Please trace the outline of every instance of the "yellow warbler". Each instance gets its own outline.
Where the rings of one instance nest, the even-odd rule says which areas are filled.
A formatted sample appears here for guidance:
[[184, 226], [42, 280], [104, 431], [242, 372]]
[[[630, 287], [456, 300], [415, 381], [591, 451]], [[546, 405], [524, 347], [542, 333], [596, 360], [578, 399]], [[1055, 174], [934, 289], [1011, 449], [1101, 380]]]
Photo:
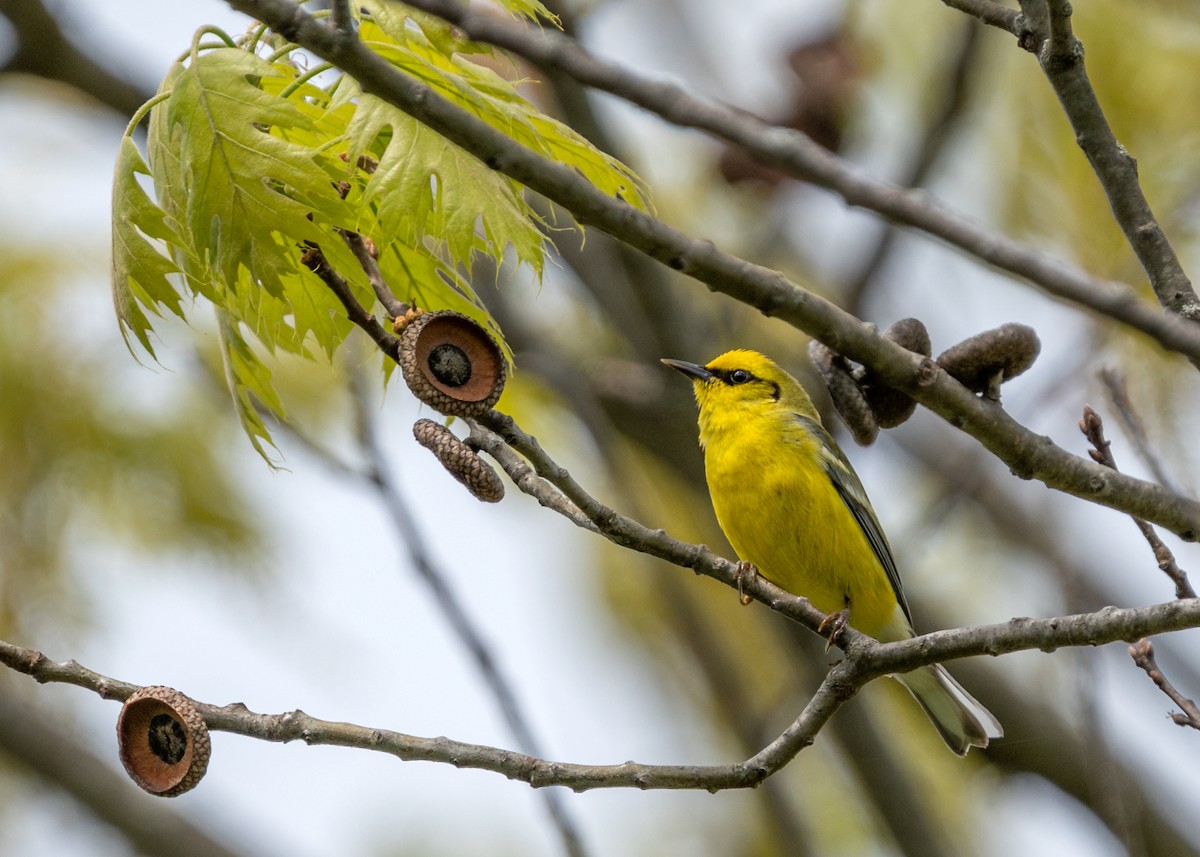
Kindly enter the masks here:
[[[708, 486], [718, 521], [742, 561], [752, 563], [764, 577], [789, 592], [806, 597], [816, 608], [883, 642], [907, 639], [915, 634], [893, 555], [859, 478], [820, 420], [819, 415], [801, 384], [769, 359], [754, 351], [736, 350], [723, 354], [704, 366], [677, 360], [662, 361], [691, 378], [699, 408], [699, 426]], [[894, 676], [913, 694], [952, 751], [960, 755], [1004, 734], [996, 718], [959, 685], [940, 664]]]

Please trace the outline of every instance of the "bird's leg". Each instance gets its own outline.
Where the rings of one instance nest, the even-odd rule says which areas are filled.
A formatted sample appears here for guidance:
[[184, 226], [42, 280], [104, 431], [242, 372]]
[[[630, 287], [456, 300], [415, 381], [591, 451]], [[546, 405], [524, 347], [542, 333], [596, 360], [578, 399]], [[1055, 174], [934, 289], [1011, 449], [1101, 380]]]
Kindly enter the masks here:
[[827, 636], [826, 653], [836, 644], [839, 638], [848, 626], [849, 622], [850, 608], [847, 598], [847, 605], [842, 610], [827, 614], [818, 626], [817, 632]]
[[737, 585], [740, 603], [744, 606], [751, 604], [752, 598], [744, 592], [743, 587], [744, 581], [752, 580], [757, 577], [759, 573], [757, 568], [753, 563], [742, 560], [736, 564], [735, 577]]

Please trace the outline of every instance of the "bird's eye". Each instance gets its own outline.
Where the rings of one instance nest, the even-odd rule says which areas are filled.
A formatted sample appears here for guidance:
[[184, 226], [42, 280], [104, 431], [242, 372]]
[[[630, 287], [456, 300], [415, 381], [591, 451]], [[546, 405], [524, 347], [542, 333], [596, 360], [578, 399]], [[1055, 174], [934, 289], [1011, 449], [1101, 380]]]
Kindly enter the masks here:
[[728, 377], [730, 384], [735, 385], [743, 384], [752, 380], [753, 376], [750, 372], [744, 369], [736, 369], [730, 373]]

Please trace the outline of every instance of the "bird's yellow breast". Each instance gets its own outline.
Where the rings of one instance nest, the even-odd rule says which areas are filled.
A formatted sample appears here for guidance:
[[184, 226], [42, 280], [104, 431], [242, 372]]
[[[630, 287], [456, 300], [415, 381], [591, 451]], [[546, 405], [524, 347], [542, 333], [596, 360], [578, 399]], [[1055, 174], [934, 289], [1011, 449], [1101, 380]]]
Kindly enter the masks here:
[[790, 592], [807, 597], [818, 609], [828, 613], [851, 607], [850, 622], [857, 629], [877, 637], [896, 621], [897, 599], [881, 563], [826, 472], [818, 453], [818, 439], [791, 414], [743, 412], [715, 415], [704, 428], [706, 476], [716, 515], [724, 532], [741, 559], [754, 563], [764, 577]]

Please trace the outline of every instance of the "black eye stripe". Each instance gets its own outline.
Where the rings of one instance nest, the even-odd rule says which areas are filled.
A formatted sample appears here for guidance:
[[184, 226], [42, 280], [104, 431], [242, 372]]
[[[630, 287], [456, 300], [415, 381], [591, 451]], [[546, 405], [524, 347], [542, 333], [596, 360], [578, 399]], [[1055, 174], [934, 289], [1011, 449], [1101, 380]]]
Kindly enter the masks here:
[[766, 381], [756, 376], [748, 370], [740, 368], [721, 370], [708, 370], [723, 383], [730, 386], [738, 386], [753, 382], [765, 383], [769, 386], [771, 399], [778, 401], [781, 397], [781, 387], [773, 381]]
[[746, 369], [738, 369], [710, 370], [712, 374], [728, 385], [734, 386], [744, 384], [759, 379]]

